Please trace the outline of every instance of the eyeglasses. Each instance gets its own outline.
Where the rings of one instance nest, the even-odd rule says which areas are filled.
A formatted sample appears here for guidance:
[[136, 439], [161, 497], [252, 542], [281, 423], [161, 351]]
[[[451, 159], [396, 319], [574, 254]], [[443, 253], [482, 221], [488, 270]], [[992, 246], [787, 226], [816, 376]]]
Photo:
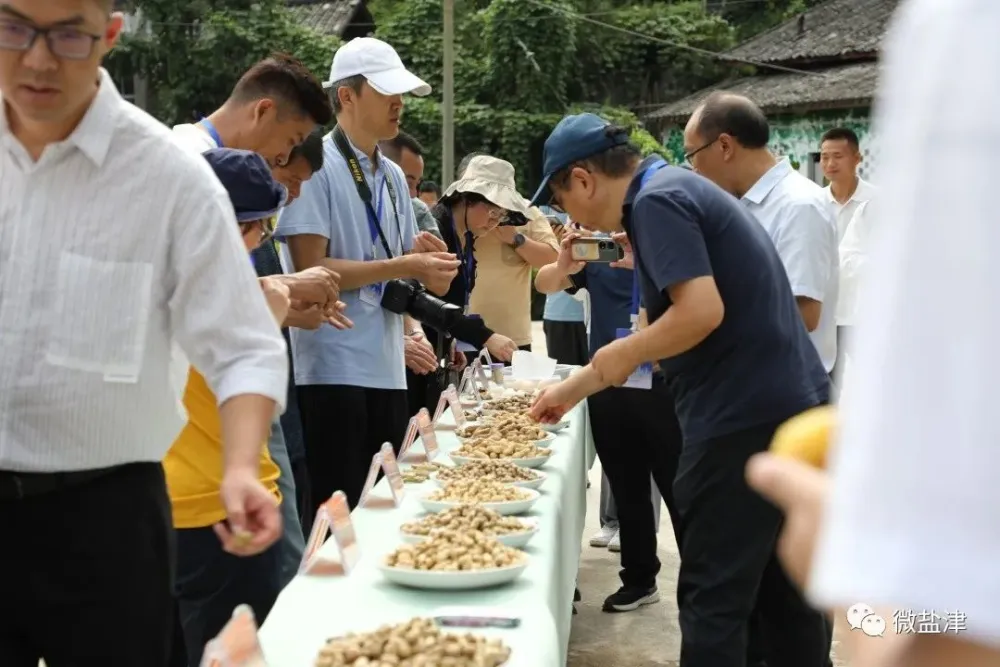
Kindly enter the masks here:
[[685, 162], [690, 163], [691, 158], [700, 152], [708, 148], [718, 141], [719, 137], [716, 138], [706, 143], [698, 148], [691, 151], [685, 154], [684, 157]]
[[70, 60], [86, 60], [92, 55], [95, 44], [102, 38], [70, 27], [41, 28], [19, 22], [0, 19], [0, 49], [25, 52], [31, 50], [39, 37], [44, 37], [51, 53], [57, 57]]

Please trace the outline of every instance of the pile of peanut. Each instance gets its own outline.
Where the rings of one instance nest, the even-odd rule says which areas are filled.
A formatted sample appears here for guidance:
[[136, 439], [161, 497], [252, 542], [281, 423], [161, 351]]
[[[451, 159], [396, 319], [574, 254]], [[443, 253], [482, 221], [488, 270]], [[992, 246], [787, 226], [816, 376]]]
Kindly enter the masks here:
[[457, 435], [462, 438], [477, 437], [487, 437], [504, 440], [533, 442], [544, 438], [548, 434], [535, 423], [531, 422], [527, 415], [501, 414], [481, 423], [468, 425], [458, 430]]
[[539, 479], [539, 474], [533, 470], [505, 461], [477, 460], [452, 468], [441, 468], [437, 473], [437, 479], [443, 482], [450, 482], [462, 480], [474, 480], [493, 481], [505, 484], [533, 481]]
[[463, 533], [473, 531], [478, 531], [490, 536], [520, 533], [530, 530], [531, 526], [516, 518], [503, 516], [494, 511], [477, 505], [465, 504], [434, 514], [429, 515], [419, 521], [404, 523], [401, 527], [402, 532], [410, 535], [427, 536], [438, 530], [448, 530]]
[[494, 538], [477, 531], [463, 533], [447, 530], [432, 531], [429, 539], [410, 545], [405, 545], [386, 557], [386, 566], [398, 568], [431, 571], [465, 571], [503, 568], [521, 564], [526, 557], [521, 551], [505, 546]]
[[551, 450], [537, 446], [531, 442], [519, 442], [493, 438], [473, 437], [463, 441], [460, 447], [451, 453], [460, 457], [490, 459], [522, 459], [544, 457], [551, 455]]
[[430, 474], [447, 467], [440, 463], [426, 462], [412, 465], [409, 469], [401, 472], [401, 477], [405, 483], [420, 483], [428, 481]]
[[470, 634], [461, 635], [445, 634], [429, 619], [415, 618], [406, 623], [393, 626], [384, 626], [375, 632], [354, 634], [329, 639], [316, 658], [315, 667], [499, 667], [509, 659], [511, 651], [501, 640], [486, 638]]
[[531, 408], [535, 398], [529, 394], [516, 394], [516, 395], [504, 397], [492, 400], [487, 403], [487, 409], [506, 412], [521, 413], [525, 413]]
[[447, 483], [440, 489], [427, 496], [429, 500], [438, 501], [476, 504], [485, 503], [514, 502], [528, 499], [533, 496], [525, 490], [514, 486], [493, 481], [467, 479]]

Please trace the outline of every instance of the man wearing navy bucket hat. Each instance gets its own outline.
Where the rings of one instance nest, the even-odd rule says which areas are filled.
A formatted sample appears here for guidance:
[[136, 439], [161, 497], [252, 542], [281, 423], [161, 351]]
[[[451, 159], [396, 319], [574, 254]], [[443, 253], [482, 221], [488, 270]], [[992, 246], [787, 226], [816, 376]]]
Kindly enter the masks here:
[[673, 395], [684, 443], [673, 490], [682, 524], [681, 563], [677, 591], [682, 640], [681, 667], [741, 667], [746, 664], [749, 621], [757, 605], [766, 638], [768, 665], [824, 666], [830, 649], [823, 616], [809, 607], [784, 574], [774, 552], [781, 519], [779, 512], [747, 487], [742, 471], [749, 456], [767, 448], [775, 429], [791, 416], [829, 400], [829, 380], [803, 324], [783, 266], [768, 235], [736, 199], [692, 171], [670, 166], [656, 154], [645, 159], [629, 141], [629, 133], [590, 113], [564, 117], [544, 143], [544, 179], [532, 203], [552, 202], [585, 228], [616, 234], [631, 259], [650, 325], [624, 335], [597, 351], [590, 365], [563, 382], [543, 390], [532, 409], [532, 416], [547, 422], [557, 421], [576, 402], [609, 386], [621, 386], [658, 361]]

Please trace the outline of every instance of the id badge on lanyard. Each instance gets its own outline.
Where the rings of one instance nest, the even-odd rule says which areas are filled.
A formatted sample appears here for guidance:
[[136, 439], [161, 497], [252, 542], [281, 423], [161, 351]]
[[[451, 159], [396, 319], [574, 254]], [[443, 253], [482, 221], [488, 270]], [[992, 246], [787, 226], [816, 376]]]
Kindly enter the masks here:
[[[640, 293], [637, 270], [633, 268], [632, 298], [630, 312], [631, 328], [627, 329], [621, 328], [616, 329], [616, 339], [625, 338], [638, 330], [640, 303]], [[622, 386], [630, 388], [643, 389], [652, 389], [653, 362], [647, 362], [642, 364], [630, 375]], [[653, 163], [643, 174], [640, 183], [640, 189], [645, 186], [651, 176], [666, 164], [663, 160]]]
[[[373, 261], [376, 257], [377, 243], [379, 239], [379, 227], [384, 206], [384, 197], [381, 189], [385, 187], [385, 182], [383, 177], [382, 188], [377, 189], [378, 198], [374, 214], [370, 207], [366, 207], [371, 239], [371, 253], [366, 257], [366, 261]], [[361, 301], [375, 307], [380, 307], [385, 283], [379, 282], [361, 288], [359, 297]]]

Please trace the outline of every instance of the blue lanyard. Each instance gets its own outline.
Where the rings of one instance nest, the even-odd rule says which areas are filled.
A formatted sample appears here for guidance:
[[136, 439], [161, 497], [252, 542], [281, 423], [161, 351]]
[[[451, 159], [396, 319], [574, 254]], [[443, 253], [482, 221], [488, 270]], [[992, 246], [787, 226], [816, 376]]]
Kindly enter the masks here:
[[466, 293], [465, 306], [467, 307], [471, 300], [471, 293], [476, 271], [476, 263], [474, 253], [474, 236], [471, 231], [467, 230], [464, 235], [464, 244], [462, 241], [462, 237], [459, 233], [453, 215], [449, 213], [457, 245], [460, 249], [459, 258], [462, 264], [463, 276], [465, 280]]
[[218, 148], [226, 148], [217, 129], [211, 121], [204, 117], [199, 123], [208, 133], [215, 142]]
[[382, 217], [385, 196], [382, 196], [382, 190], [386, 187], [385, 178], [383, 175], [382, 184], [372, 195], [377, 198], [374, 214], [371, 207], [366, 208], [372, 242], [372, 258], [375, 259], [377, 241], [379, 240], [379, 234], [380, 224]]
[[[640, 290], [637, 271], [633, 270], [632, 300], [631, 307], [632, 324], [636, 324], [638, 320], [638, 316], [640, 308]], [[652, 175], [668, 164], [662, 160], [658, 160], [652, 164], [645, 170], [640, 178], [639, 192], [645, 187]]]

